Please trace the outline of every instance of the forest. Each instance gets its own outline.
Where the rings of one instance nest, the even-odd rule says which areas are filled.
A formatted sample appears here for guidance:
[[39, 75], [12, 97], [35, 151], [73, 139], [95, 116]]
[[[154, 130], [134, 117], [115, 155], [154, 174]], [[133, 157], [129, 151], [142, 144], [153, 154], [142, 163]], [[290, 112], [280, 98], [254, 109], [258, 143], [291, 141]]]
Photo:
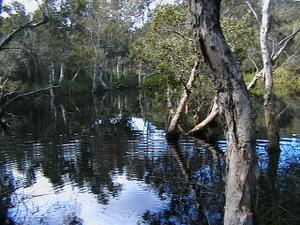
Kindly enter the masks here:
[[0, 1], [0, 202], [0, 224], [112, 224], [116, 225], [153, 224], [264, 225], [299, 224], [300, 156], [300, 25], [300, 0], [174, 0], [36, 0], [32, 1]]

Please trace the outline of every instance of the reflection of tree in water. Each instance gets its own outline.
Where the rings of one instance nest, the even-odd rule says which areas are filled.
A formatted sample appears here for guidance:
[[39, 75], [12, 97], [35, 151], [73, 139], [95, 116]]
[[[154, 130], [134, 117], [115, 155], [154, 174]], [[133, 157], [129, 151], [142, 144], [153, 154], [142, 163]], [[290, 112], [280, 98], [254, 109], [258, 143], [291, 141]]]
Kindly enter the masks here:
[[[126, 151], [124, 147], [128, 138], [130, 130], [128, 126], [126, 126], [127, 122], [126, 120], [122, 120], [114, 124], [105, 123], [105, 120], [102, 125], [93, 129], [93, 131], [76, 137], [78, 144], [75, 143], [70, 140], [63, 140], [59, 143], [55, 143], [56, 149], [51, 148], [50, 146], [45, 148], [46, 149], [43, 154], [46, 160], [40, 164], [41, 165], [44, 175], [49, 178], [54, 186], [60, 186], [64, 184], [62, 178], [64, 174], [68, 174], [70, 181], [74, 181], [78, 187], [83, 187], [88, 186], [91, 192], [97, 195], [100, 203], [108, 204], [110, 196], [116, 196], [121, 189], [119, 184], [114, 183], [112, 175], [115, 175], [116, 171], [123, 171], [124, 163], [124, 155]], [[118, 130], [118, 135], [111, 135], [113, 129]]]
[[[114, 181], [116, 176], [126, 173], [128, 179], [135, 179], [142, 180], [153, 188], [162, 200], [169, 202], [165, 209], [158, 212], [145, 212], [143, 218], [145, 223], [154, 224], [200, 224], [221, 224], [223, 215], [224, 161], [220, 152], [212, 146], [193, 140], [188, 139], [174, 146], [167, 146], [164, 139], [161, 144], [159, 152], [150, 143], [160, 143], [151, 137], [151, 131], [143, 132], [134, 130], [131, 125], [132, 119], [127, 116], [139, 115], [139, 109], [143, 109], [144, 115], [149, 114], [148, 103], [141, 107], [136, 97], [128, 98], [124, 96], [116, 98], [109, 96], [95, 96], [76, 100], [71, 99], [66, 102], [56, 102], [55, 108], [45, 101], [41, 101], [37, 104], [20, 104], [14, 113], [20, 118], [20, 122], [16, 124], [16, 134], [23, 138], [6, 137], [6, 141], [2, 140], [1, 145], [5, 146], [6, 161], [13, 161], [16, 168], [24, 174], [24, 181], [22, 185], [29, 187], [36, 182], [38, 171], [42, 171], [55, 188], [61, 188], [67, 183], [83, 189], [88, 187], [91, 192], [97, 195], [98, 201], [103, 204], [109, 204], [109, 200], [121, 192], [122, 186]], [[296, 159], [290, 160], [279, 167], [279, 174], [277, 178], [278, 164], [280, 152], [269, 154], [268, 167], [261, 178], [260, 194], [258, 217], [260, 224], [284, 224], [284, 220], [290, 224], [299, 224], [298, 210], [299, 200], [299, 177], [300, 171], [299, 164]], [[14, 190], [14, 175], [5, 170], [1, 166], [0, 188], [0, 197], [1, 203], [0, 224], [4, 223], [8, 207], [11, 203], [10, 196]], [[161, 124], [164, 119], [159, 113], [147, 116], [153, 119], [158, 117]]]
[[5, 165], [1, 166], [0, 167], [0, 224], [4, 224], [2, 225], [9, 224], [13, 224], [7, 216], [8, 210], [11, 204], [11, 196], [10, 196], [13, 192], [14, 191], [14, 187], [12, 182], [10, 178], [13, 175], [11, 174], [10, 174]]
[[158, 190], [161, 197], [169, 200], [168, 206], [163, 210], [157, 213], [148, 212], [144, 213], [143, 218], [144, 222], [148, 224], [221, 224], [223, 211], [222, 207], [224, 198], [223, 191], [222, 168], [217, 166], [223, 158], [219, 157], [215, 158], [214, 154], [218, 151], [210, 146], [209, 149], [200, 145], [192, 148], [184, 150], [183, 146], [176, 145], [174, 146], [170, 145], [168, 155], [156, 161], [156, 165], [152, 166], [153, 170], [148, 175], [150, 178], [150, 183]]
[[[295, 225], [300, 223], [299, 209], [300, 201], [299, 197], [300, 183], [300, 169], [299, 158], [295, 158], [287, 157], [286, 161], [279, 160], [282, 153], [280, 149], [268, 149], [268, 165], [266, 169], [262, 174], [260, 178], [260, 186], [258, 208], [257, 212], [258, 223], [268, 225], [281, 225], [286, 224]], [[294, 149], [290, 148], [286, 154], [290, 154]]]
[[[20, 119], [16, 126], [15, 130], [21, 137], [25, 137], [25, 140], [16, 138], [12, 138], [13, 144], [9, 146], [6, 150], [9, 156], [9, 160], [14, 160], [18, 170], [25, 175], [24, 180], [24, 186], [30, 186], [35, 182], [37, 172], [41, 170], [55, 188], [62, 188], [66, 182], [65, 178], [69, 176], [69, 182], [83, 188], [88, 186], [91, 192], [97, 195], [99, 202], [103, 204], [108, 204], [110, 196], [117, 196], [121, 189], [121, 185], [113, 181], [113, 176], [117, 173], [123, 173], [124, 163], [124, 159], [126, 151], [125, 146], [131, 134], [131, 129], [127, 118], [119, 115], [122, 105], [118, 102], [113, 104], [119, 104], [121, 107], [113, 108], [110, 102], [104, 102], [99, 98], [100, 102], [97, 102], [98, 106], [88, 105], [89, 101], [70, 103], [62, 107], [55, 107], [55, 112], [51, 108], [48, 102], [41, 101], [36, 104], [26, 104], [17, 106], [14, 112]], [[13, 174], [6, 177], [12, 182], [15, 182]], [[1, 197], [2, 195], [2, 190], [5, 186], [1, 183]], [[6, 216], [6, 210], [1, 210], [2, 214]], [[8, 197], [13, 190], [13, 187], [10, 193], [5, 192]], [[96, 106], [98, 111], [95, 110]]]
[[[296, 98], [285, 99], [281, 98], [277, 98], [275, 99], [278, 110], [277, 117], [278, 125], [281, 131], [290, 131], [286, 133], [291, 133], [291, 130], [295, 130], [295, 128], [299, 122], [300, 115], [299, 104], [298, 105], [299, 99], [295, 97]], [[264, 111], [263, 107], [261, 107], [263, 104], [263, 96], [255, 95], [254, 94], [252, 101], [253, 111], [255, 114], [256, 119], [256, 123], [257, 137], [261, 138], [265, 138], [266, 136], [266, 132], [264, 116]], [[296, 133], [298, 130], [296, 127]]]

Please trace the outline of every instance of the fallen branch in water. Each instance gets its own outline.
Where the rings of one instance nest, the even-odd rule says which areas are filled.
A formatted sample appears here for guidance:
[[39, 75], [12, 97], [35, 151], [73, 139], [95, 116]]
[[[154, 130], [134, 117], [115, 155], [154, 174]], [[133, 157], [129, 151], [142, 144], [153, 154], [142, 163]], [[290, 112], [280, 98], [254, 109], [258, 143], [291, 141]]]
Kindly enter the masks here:
[[[0, 119], [4, 116], [6, 108], [13, 102], [14, 102], [19, 99], [23, 97], [29, 96], [40, 92], [46, 91], [51, 89], [60, 87], [60, 85], [56, 85], [54, 86], [50, 86], [46, 88], [41, 89], [32, 91], [26, 93], [20, 94], [18, 94], [14, 97], [10, 99], [6, 102], [0, 107]], [[14, 93], [10, 93], [10, 95], [12, 94], [16, 94]]]
[[171, 113], [173, 114], [169, 125], [167, 131], [169, 136], [176, 136], [179, 121], [181, 117], [182, 113], [191, 94], [193, 89], [194, 83], [198, 74], [199, 61], [197, 60], [194, 65], [191, 72], [189, 79], [187, 83], [184, 87], [184, 89], [179, 103], [175, 112]]
[[214, 118], [218, 115], [219, 111], [217, 102], [217, 98], [215, 97], [214, 99], [212, 108], [210, 112], [206, 118], [195, 126], [195, 127], [188, 132], [187, 135], [191, 135], [200, 130], [206, 127], [209, 123], [213, 121]]

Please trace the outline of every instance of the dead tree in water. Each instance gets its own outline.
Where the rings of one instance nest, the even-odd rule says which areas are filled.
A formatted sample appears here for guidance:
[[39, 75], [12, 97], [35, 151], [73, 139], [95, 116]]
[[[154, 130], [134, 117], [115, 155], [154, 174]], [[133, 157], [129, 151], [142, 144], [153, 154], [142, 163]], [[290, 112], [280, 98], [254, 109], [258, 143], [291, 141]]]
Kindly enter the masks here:
[[262, 55], [263, 67], [264, 65], [263, 71], [265, 80], [264, 103], [265, 121], [268, 137], [270, 150], [274, 150], [279, 149], [279, 133], [277, 123], [276, 115], [276, 111], [273, 92], [273, 75], [272, 60], [268, 43], [268, 36], [270, 25], [270, 0], [262, 0], [262, 20], [260, 32], [260, 42]]
[[1, 96], [0, 97], [0, 125], [4, 127], [2, 128], [6, 128], [5, 122], [4, 124], [2, 121], [2, 119], [6, 112], [8, 107], [13, 103], [20, 99], [24, 97], [30, 96], [41, 92], [48, 91], [52, 89], [60, 87], [60, 85], [55, 85], [57, 86], [50, 86], [45, 88], [27, 92], [22, 93], [16, 92], [11, 92], [4, 94]]
[[230, 48], [226, 42], [220, 26], [220, 0], [189, 0], [189, 6], [193, 21], [192, 25], [195, 33], [196, 42], [199, 53], [202, 53], [206, 63], [211, 71], [211, 76], [213, 80], [217, 95], [217, 102], [220, 112], [224, 116], [225, 128], [225, 133], [228, 147], [226, 159], [227, 165], [226, 196], [224, 223], [226, 225], [253, 225], [254, 206], [256, 189], [256, 172], [257, 166], [256, 162], [255, 141], [255, 125], [248, 91], [243, 79], [235, 58]]
[[94, 69], [94, 74], [92, 79], [93, 81], [93, 85], [92, 92], [95, 93], [96, 93], [98, 88], [100, 87], [98, 86], [101, 86], [101, 90], [104, 91], [106, 91], [108, 88], [106, 84], [103, 79], [105, 71], [104, 70], [101, 66], [99, 66]]
[[172, 117], [167, 130], [167, 136], [169, 139], [173, 139], [177, 137], [178, 136], [178, 132], [177, 129], [180, 118], [189, 98], [190, 94], [191, 94], [193, 89], [194, 83], [196, 79], [199, 65], [199, 61], [197, 60], [195, 63], [190, 75], [189, 79], [187, 83], [184, 88], [183, 93], [181, 97], [180, 101], [177, 107], [176, 111]]

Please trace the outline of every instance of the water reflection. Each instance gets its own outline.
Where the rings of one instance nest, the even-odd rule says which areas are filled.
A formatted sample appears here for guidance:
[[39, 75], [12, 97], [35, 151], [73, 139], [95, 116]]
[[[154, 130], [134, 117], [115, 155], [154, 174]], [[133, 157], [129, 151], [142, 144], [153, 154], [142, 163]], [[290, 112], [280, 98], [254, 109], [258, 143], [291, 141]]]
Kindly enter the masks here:
[[[184, 136], [177, 145], [167, 145], [163, 125], [165, 119], [163, 111], [152, 111], [155, 107], [153, 102], [147, 102], [146, 96], [107, 95], [99, 97], [84, 96], [74, 99], [56, 99], [52, 105], [45, 100], [15, 106], [11, 109], [19, 119], [12, 135], [0, 136], [0, 201], [0, 224], [119, 224], [125, 225], [142, 224], [222, 224], [224, 197], [224, 151], [227, 144], [222, 140], [212, 145]], [[282, 151], [276, 155], [268, 154], [265, 150], [268, 142], [259, 139], [257, 147], [263, 172], [258, 207], [262, 224], [282, 224], [270, 222], [279, 220], [266, 213], [271, 207], [262, 203], [274, 197], [265, 193], [276, 193], [276, 204], [285, 209], [289, 214], [280, 211], [280, 216], [291, 224], [297, 224], [300, 220], [296, 217], [299, 199], [295, 198], [299, 185], [299, 158], [300, 140], [296, 138], [281, 139]], [[289, 201], [290, 206], [282, 201], [282, 197]], [[271, 183], [272, 192], [267, 186]]]

